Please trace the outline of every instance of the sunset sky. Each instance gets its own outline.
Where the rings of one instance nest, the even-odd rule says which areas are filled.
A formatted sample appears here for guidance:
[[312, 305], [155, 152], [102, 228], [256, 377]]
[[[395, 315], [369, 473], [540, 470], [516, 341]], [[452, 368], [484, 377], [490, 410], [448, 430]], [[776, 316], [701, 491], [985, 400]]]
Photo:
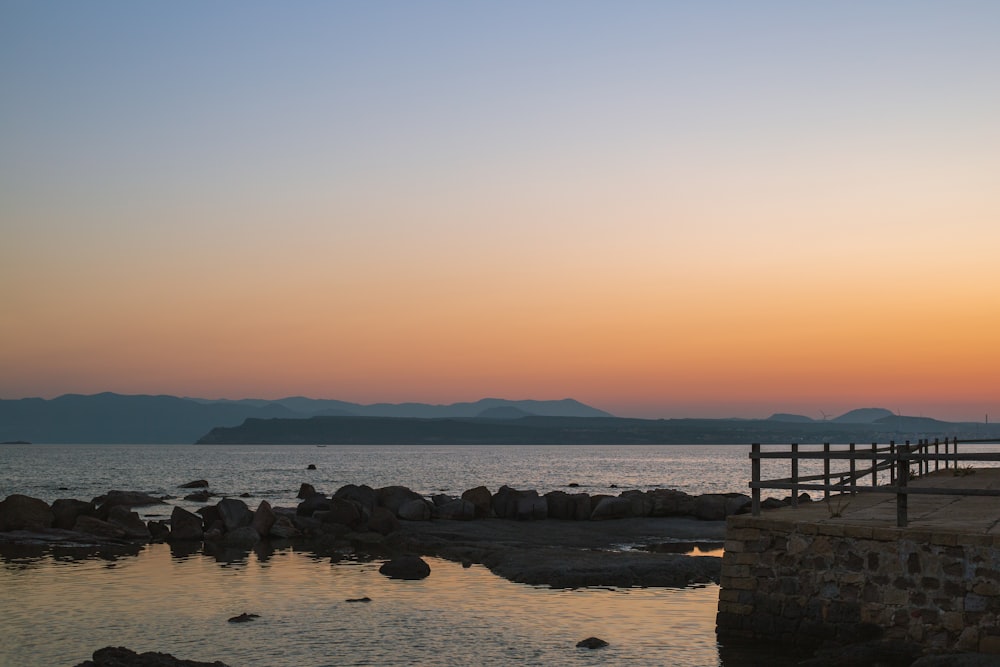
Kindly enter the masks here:
[[370, 403], [573, 398], [625, 417], [767, 416], [779, 410], [820, 418], [864, 406], [969, 422], [1000, 414], [1000, 1], [669, 2], [564, 0], [491, 2], [56, 2], [9, 0], [0, 9], [0, 399], [109, 391], [221, 398], [307, 396]]

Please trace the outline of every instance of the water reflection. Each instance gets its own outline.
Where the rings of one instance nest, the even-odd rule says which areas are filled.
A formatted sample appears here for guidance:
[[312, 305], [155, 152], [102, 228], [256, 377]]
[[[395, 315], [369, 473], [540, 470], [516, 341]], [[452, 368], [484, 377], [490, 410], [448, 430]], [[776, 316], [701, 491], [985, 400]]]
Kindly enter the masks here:
[[[719, 587], [711, 585], [685, 589], [615, 588], [562, 590], [513, 584], [484, 569], [427, 557], [433, 573], [423, 581], [391, 580], [377, 573], [380, 559], [361, 554], [327, 553], [289, 548], [201, 550], [199, 544], [152, 544], [133, 558], [69, 560], [50, 554], [34, 558], [6, 558], [0, 568], [0, 621], [15, 641], [0, 645], [0, 664], [35, 665], [76, 664], [104, 645], [124, 645], [139, 651], [165, 651], [192, 660], [219, 660], [235, 666], [251, 667], [280, 664], [313, 665], [467, 665], [471, 655], [482, 665], [611, 665], [657, 664], [738, 667], [765, 663], [772, 667], [795, 663], [742, 647], [719, 647], [714, 626]], [[598, 652], [575, 648], [576, 641], [595, 635], [611, 644]], [[253, 622], [235, 626], [226, 620], [242, 613], [260, 614]]]

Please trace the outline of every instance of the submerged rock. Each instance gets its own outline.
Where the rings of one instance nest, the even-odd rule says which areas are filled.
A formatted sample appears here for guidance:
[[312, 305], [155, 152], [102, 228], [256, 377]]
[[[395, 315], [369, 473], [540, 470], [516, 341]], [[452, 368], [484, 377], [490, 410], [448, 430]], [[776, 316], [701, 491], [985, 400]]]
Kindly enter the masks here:
[[579, 648], [596, 649], [605, 647], [609, 645], [608, 642], [596, 637], [588, 637], [589, 638], [579, 641], [575, 646]]
[[228, 623], [244, 623], [249, 622], [257, 618], [259, 618], [259, 614], [248, 613], [244, 612], [237, 616], [232, 617], [228, 619]]
[[416, 580], [426, 578], [431, 572], [429, 565], [420, 557], [412, 554], [406, 554], [385, 562], [380, 568], [379, 572], [388, 577], [393, 579]]
[[91, 659], [80, 663], [74, 667], [230, 667], [221, 661], [205, 662], [179, 659], [170, 654], [155, 652], [148, 652], [140, 654], [123, 647], [105, 647], [94, 652]]
[[178, 488], [190, 489], [199, 488], [205, 488], [209, 487], [209, 481], [202, 479], [189, 482], [185, 484], [181, 484]]

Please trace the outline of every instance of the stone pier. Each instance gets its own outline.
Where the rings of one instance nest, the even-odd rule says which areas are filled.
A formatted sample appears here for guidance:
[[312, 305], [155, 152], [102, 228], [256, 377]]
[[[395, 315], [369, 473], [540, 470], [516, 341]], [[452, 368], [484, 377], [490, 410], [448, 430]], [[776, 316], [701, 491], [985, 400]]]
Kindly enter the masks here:
[[[736, 515], [728, 520], [717, 623], [720, 640], [744, 639], [774, 641], [810, 648], [827, 642], [850, 643], [874, 634], [911, 641], [929, 648], [1000, 654], [1000, 498], [910, 495], [908, 528], [896, 528], [895, 495], [859, 494], [765, 512], [760, 516]], [[943, 470], [910, 483], [914, 486], [1000, 488], [1000, 469], [962, 470], [963, 475]]]

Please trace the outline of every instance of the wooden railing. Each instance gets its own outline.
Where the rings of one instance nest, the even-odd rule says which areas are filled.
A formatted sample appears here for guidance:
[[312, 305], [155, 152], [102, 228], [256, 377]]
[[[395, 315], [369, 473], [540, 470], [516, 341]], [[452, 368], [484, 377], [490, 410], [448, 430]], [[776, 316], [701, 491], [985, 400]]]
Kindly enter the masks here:
[[[912, 479], [925, 475], [933, 471], [952, 468], [958, 471], [960, 462], [1000, 462], [1000, 453], [959, 453], [959, 444], [998, 443], [997, 439], [975, 440], [921, 440], [912, 446], [909, 440], [900, 445], [892, 441], [883, 447], [874, 442], [869, 446], [852, 443], [843, 448], [835, 449], [828, 443], [824, 443], [821, 450], [800, 450], [800, 444], [792, 443], [789, 451], [762, 451], [760, 444], [752, 444], [750, 456], [752, 471], [752, 479], [749, 485], [752, 492], [752, 512], [755, 517], [761, 513], [761, 489], [780, 489], [790, 491], [792, 506], [798, 506], [799, 492], [822, 491], [826, 500], [832, 494], [883, 493], [896, 495], [897, 525], [904, 528], [907, 524], [908, 496], [912, 494], [976, 496], [1000, 496], [1000, 489], [915, 487], [908, 484]], [[761, 480], [761, 460], [790, 460], [790, 476], [785, 478]], [[823, 472], [818, 474], [799, 475], [800, 460], [823, 460]], [[847, 462], [847, 469], [831, 473], [831, 462]], [[888, 474], [888, 484], [879, 484], [879, 473]]]

